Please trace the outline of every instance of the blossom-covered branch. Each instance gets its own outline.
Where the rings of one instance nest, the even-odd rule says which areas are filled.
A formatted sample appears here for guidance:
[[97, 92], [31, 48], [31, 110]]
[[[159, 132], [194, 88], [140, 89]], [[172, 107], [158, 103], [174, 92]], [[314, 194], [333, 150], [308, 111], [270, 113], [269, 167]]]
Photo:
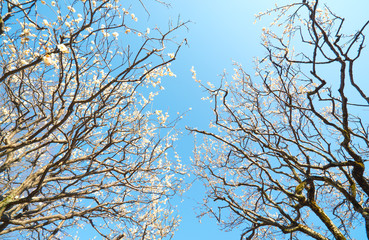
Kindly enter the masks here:
[[177, 227], [179, 220], [168, 203], [169, 198], [183, 190], [181, 179], [184, 170], [172, 146], [177, 137], [171, 131], [176, 121], [168, 122], [168, 114], [148, 107], [160, 90], [162, 77], [174, 77], [170, 65], [182, 44], [172, 40], [174, 30], [186, 26], [183, 22], [164, 30], [153, 29], [137, 24], [140, 18], [130, 11], [129, 6], [121, 6], [119, 1], [101, 0], [63, 1], [7, 0], [1, 2], [0, 74], [0, 235], [7, 237], [14, 236], [30, 239], [59, 239], [66, 236], [74, 236], [78, 226], [95, 229], [95, 235], [100, 235], [106, 239], [163, 239], [171, 236]]

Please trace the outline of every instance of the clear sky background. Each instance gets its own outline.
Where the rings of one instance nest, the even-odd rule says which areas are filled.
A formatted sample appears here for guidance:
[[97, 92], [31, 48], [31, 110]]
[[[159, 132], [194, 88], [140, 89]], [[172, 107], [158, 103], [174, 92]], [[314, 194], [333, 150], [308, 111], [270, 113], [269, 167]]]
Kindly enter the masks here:
[[[239, 0], [171, 0], [171, 8], [166, 8], [152, 0], [145, 0], [146, 8], [151, 12], [149, 17], [137, 3], [137, 0], [121, 1], [124, 6], [139, 17], [139, 23], [153, 28], [157, 25], [161, 28], [165, 28], [169, 20], [177, 21], [178, 17], [183, 21], [191, 20], [188, 26], [188, 31], [184, 29], [176, 33], [178, 41], [184, 38], [188, 38], [188, 45], [182, 48], [172, 66], [172, 70], [178, 77], [163, 80], [164, 89], [155, 99], [153, 108], [167, 111], [173, 117], [192, 108], [192, 110], [187, 112], [177, 128], [183, 132], [175, 147], [185, 165], [190, 169], [193, 145], [193, 137], [187, 133], [184, 126], [188, 126], [206, 129], [213, 116], [210, 105], [200, 99], [206, 95], [192, 78], [190, 70], [194, 65], [198, 78], [205, 82], [209, 81], [216, 84], [220, 79], [219, 75], [225, 70], [232, 72], [232, 60], [241, 63], [248, 72], [253, 73], [253, 57], [264, 56], [264, 50], [260, 43], [261, 27], [267, 27], [275, 16], [271, 16], [255, 23], [255, 14], [273, 7], [275, 3], [281, 5], [292, 1], [261, 0], [257, 1]], [[187, 181], [193, 181], [191, 189], [175, 203], [178, 211], [182, 218], [182, 222], [173, 239], [178, 240], [217, 240], [240, 239], [241, 231], [237, 229], [231, 232], [221, 231], [215, 220], [204, 216], [201, 221], [195, 216], [199, 213], [197, 209], [203, 198], [204, 192], [201, 182], [194, 181], [193, 177]], [[345, 32], [357, 30], [362, 26], [363, 22], [369, 19], [369, 0], [332, 0], [326, 2], [333, 12], [346, 18]], [[368, 61], [362, 61], [362, 72], [367, 70]], [[136, 2], [130, 6], [129, 2]]]
[[[181, 48], [171, 68], [177, 77], [164, 79], [162, 83], [165, 89], [159, 93], [153, 104], [153, 109], [160, 109], [168, 112], [173, 119], [179, 113], [186, 113], [176, 128], [182, 132], [176, 144], [176, 150], [180, 156], [183, 164], [190, 170], [194, 139], [184, 127], [188, 126], [200, 129], [207, 129], [213, 114], [209, 103], [200, 99], [205, 96], [205, 93], [192, 78], [191, 70], [193, 66], [197, 73], [197, 77], [204, 82], [213, 82], [216, 86], [220, 79], [220, 75], [225, 71], [232, 73], [233, 69], [232, 62], [240, 62], [249, 73], [253, 73], [253, 58], [266, 55], [260, 41], [261, 29], [268, 26], [275, 16], [266, 17], [255, 23], [255, 14], [273, 8], [275, 4], [281, 5], [293, 2], [289, 0], [167, 0], [162, 0], [170, 3], [171, 7], [167, 8], [153, 0], [141, 0], [149, 11], [149, 16], [136, 0], [121, 0], [122, 5], [131, 12], [135, 13], [139, 20], [137, 24], [153, 29], [157, 26], [165, 30], [170, 20], [176, 22], [178, 18], [184, 22], [189, 20], [188, 29], [183, 28], [173, 34], [180, 43], [182, 39], [187, 38], [188, 45]], [[186, 181], [192, 183], [191, 188], [182, 196], [174, 201], [176, 209], [182, 218], [182, 222], [174, 236], [173, 240], [227, 240], [240, 239], [241, 229], [235, 229], [229, 232], [222, 231], [215, 220], [206, 216], [200, 219], [196, 217], [200, 213], [199, 208], [205, 193], [202, 183], [197, 181], [192, 174]], [[347, 19], [342, 32], [352, 33], [362, 27], [363, 23], [369, 19], [369, 0], [325, 0], [328, 6], [336, 14]], [[362, 81], [366, 81], [367, 90], [369, 87], [369, 43], [367, 38], [367, 48], [361, 60], [356, 73], [363, 76]], [[78, 230], [85, 236], [80, 236], [81, 240], [92, 238], [90, 234], [94, 233], [87, 230], [85, 234]], [[369, 31], [367, 30], [367, 37], [369, 38]], [[361, 239], [360, 235], [355, 238]]]
[[[174, 79], [168, 79], [162, 84], [165, 88], [156, 99], [154, 104], [157, 108], [169, 111], [171, 116], [175, 116], [177, 112], [184, 112], [192, 108], [184, 117], [178, 127], [184, 132], [177, 144], [177, 150], [181, 157], [184, 164], [190, 165], [189, 159], [192, 155], [193, 138], [184, 130], [184, 126], [207, 128], [210, 120], [213, 116], [209, 103], [199, 100], [205, 95], [192, 78], [190, 70], [193, 65], [199, 78], [204, 82], [209, 81], [215, 83], [219, 81], [219, 76], [225, 69], [229, 72], [233, 70], [232, 61], [240, 62], [251, 73], [253, 69], [253, 57], [264, 55], [264, 50], [260, 43], [261, 27], [267, 27], [272, 20], [273, 16], [254, 23], [256, 13], [272, 8], [276, 2], [280, 5], [289, 1], [262, 0], [258, 1], [236, 0], [173, 0], [168, 10], [156, 4], [146, 6], [151, 10], [151, 16], [147, 19], [150, 25], [165, 26], [169, 18], [175, 20], [180, 16], [183, 21], [192, 20], [188, 25], [189, 31], [178, 32], [178, 40], [184, 37], [188, 39], [189, 46], [182, 48], [176, 60], [172, 65], [173, 72], [178, 76]], [[183, 201], [178, 203], [177, 209], [182, 217], [182, 224], [174, 236], [174, 240], [207, 240], [240, 239], [240, 229], [229, 232], [221, 231], [215, 220], [204, 217], [200, 223], [196, 216], [196, 210], [204, 195], [204, 190], [200, 182], [195, 181], [192, 187], [183, 197]], [[336, 0], [334, 1], [326, 1], [328, 6], [337, 14], [346, 18], [345, 32], [361, 28], [363, 22], [369, 19], [369, 0], [354, 0], [350, 1]], [[363, 63], [363, 69], [367, 69], [367, 61]]]

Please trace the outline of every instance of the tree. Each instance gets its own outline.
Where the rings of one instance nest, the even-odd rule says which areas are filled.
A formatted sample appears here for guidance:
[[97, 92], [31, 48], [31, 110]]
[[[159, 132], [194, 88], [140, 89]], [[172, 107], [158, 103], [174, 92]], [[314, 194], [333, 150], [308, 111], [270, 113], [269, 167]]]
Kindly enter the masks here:
[[243, 228], [241, 239], [302, 239], [308, 237], [315, 239], [352, 239], [354, 228], [369, 236], [369, 185], [366, 170], [369, 153], [369, 123], [366, 111], [369, 106], [369, 100], [366, 76], [360, 76], [355, 67], [365, 55], [364, 42], [368, 21], [357, 31], [351, 34], [344, 34], [345, 20], [317, 1], [301, 1], [272, 9], [257, 16], [276, 14], [276, 18], [269, 28], [263, 28], [262, 43], [266, 50], [266, 57], [256, 60], [256, 76], [250, 76], [241, 64], [236, 64], [231, 80], [224, 74], [219, 87], [201, 84], [208, 94], [208, 99], [213, 102], [215, 118], [210, 125], [214, 130], [189, 129], [196, 135], [205, 138], [201, 143], [197, 136], [194, 159], [195, 173], [204, 183], [207, 190], [202, 214], [211, 214], [225, 229]]
[[[16, 0], [5, 0], [0, 3], [1, 11], [0, 59], [1, 63], [0, 88], [0, 236], [30, 239], [58, 239], [68, 236], [74, 237], [77, 227], [87, 226], [106, 239], [160, 239], [171, 237], [178, 224], [179, 220], [167, 202], [171, 197], [183, 189], [180, 177], [184, 171], [172, 147], [177, 135], [172, 130], [176, 120], [168, 122], [168, 115], [160, 110], [150, 109], [151, 103], [161, 85], [161, 77], [174, 76], [169, 67], [181, 45], [172, 39], [172, 32], [185, 24], [172, 25], [165, 31], [143, 27], [136, 23], [137, 17], [117, 1], [105, 0], [58, 1]], [[143, 1], [134, 1], [132, 5], [141, 4], [142, 9], [147, 11]]]

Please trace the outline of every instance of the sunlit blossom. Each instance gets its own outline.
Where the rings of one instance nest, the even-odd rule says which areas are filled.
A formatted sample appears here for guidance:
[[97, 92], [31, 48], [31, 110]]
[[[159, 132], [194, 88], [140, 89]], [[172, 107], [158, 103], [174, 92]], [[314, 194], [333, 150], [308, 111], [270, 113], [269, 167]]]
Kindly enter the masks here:
[[49, 55], [45, 55], [43, 58], [43, 61], [47, 67], [48, 66], [53, 65], [55, 63], [55, 59], [54, 61], [53, 56], [48, 54]]
[[67, 9], [74, 13], [75, 11], [75, 9], [71, 6], [66, 7], [69, 8]]
[[52, 27], [50, 23], [49, 25], [49, 22], [45, 19], [43, 19], [43, 22], [45, 26]]
[[119, 34], [118, 32], [113, 32], [112, 35], [116, 38], [118, 38]]
[[67, 47], [63, 44], [59, 44], [58, 46], [57, 44], [58, 49], [63, 53], [69, 53], [69, 51]]

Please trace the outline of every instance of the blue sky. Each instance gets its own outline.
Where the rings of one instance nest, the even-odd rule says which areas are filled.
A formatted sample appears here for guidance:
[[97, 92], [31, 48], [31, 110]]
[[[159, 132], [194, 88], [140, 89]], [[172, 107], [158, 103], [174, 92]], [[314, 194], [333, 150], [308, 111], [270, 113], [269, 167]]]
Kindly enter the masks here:
[[[205, 95], [196, 82], [192, 79], [190, 70], [193, 65], [201, 81], [217, 82], [224, 69], [232, 70], [232, 61], [247, 63], [252, 63], [252, 57], [262, 50], [259, 40], [261, 29], [261, 24], [254, 24], [254, 14], [265, 9], [268, 4], [254, 4], [250, 6], [241, 0], [229, 1], [227, 5], [222, 1], [186, 1], [181, 0], [172, 2], [172, 8], [168, 10], [170, 15], [174, 20], [179, 14], [182, 20], [192, 20], [188, 25], [189, 31], [183, 31], [183, 36], [188, 39], [189, 46], [182, 48], [176, 60], [173, 64], [173, 71], [177, 74], [177, 79], [169, 79], [163, 84], [165, 88], [156, 99], [158, 107], [169, 111], [171, 115], [192, 108], [183, 119], [179, 127], [188, 126], [202, 128], [207, 128], [209, 121], [212, 117], [212, 112], [209, 105], [200, 99]], [[220, 230], [215, 220], [204, 216], [200, 222], [196, 215], [204, 194], [204, 189], [200, 182], [194, 182], [192, 187], [183, 197], [183, 201], [178, 203], [178, 210], [182, 220], [179, 230], [174, 236], [175, 240], [189, 239], [195, 240], [240, 239], [240, 231], [225, 232]], [[182, 138], [177, 143], [177, 150], [185, 164], [191, 164], [189, 159], [192, 155], [193, 137], [183, 130]], [[164, 21], [167, 19], [159, 19]]]
[[[182, 47], [175, 60], [172, 64], [172, 71], [178, 76], [174, 78], [168, 78], [163, 81], [164, 90], [159, 93], [153, 104], [153, 109], [160, 109], [168, 112], [173, 119], [178, 113], [185, 113], [177, 128], [182, 133], [176, 144], [176, 149], [185, 165], [190, 169], [194, 139], [184, 127], [189, 126], [193, 128], [207, 129], [213, 115], [210, 104], [200, 99], [206, 95], [193, 79], [190, 70], [193, 66], [197, 73], [197, 77], [204, 82], [211, 82], [216, 85], [220, 80], [220, 75], [225, 71], [231, 73], [233, 68], [233, 61], [241, 63], [250, 74], [253, 70], [253, 58], [259, 56], [264, 57], [264, 49], [260, 43], [261, 28], [268, 26], [275, 16], [267, 17], [255, 23], [255, 14], [274, 7], [276, 2], [280, 5], [293, 2], [289, 0], [261, 0], [257, 1], [237, 0], [162, 0], [171, 3], [171, 7], [166, 8], [154, 0], [142, 0], [151, 15], [147, 14], [137, 0], [121, 0], [122, 5], [136, 14], [139, 19], [138, 23], [142, 29], [159, 27], [165, 30], [169, 20], [177, 21], [178, 17], [183, 21], [190, 21], [187, 25], [188, 29], [183, 28], [173, 34], [180, 43], [183, 38], [187, 39], [188, 45]], [[175, 199], [176, 209], [182, 218], [181, 224], [173, 239], [178, 240], [209, 240], [240, 239], [241, 229], [235, 229], [230, 232], [222, 231], [215, 220], [205, 216], [201, 220], [196, 217], [199, 213], [199, 208], [205, 193], [202, 183], [198, 181], [192, 176], [186, 180], [192, 183], [192, 187], [182, 196]], [[364, 24], [369, 18], [369, 0], [354, 0], [350, 1], [338, 0], [326, 0], [328, 6], [338, 15], [346, 18], [343, 32], [354, 32]], [[359, 63], [357, 74], [362, 75], [364, 80], [368, 81], [368, 57], [364, 57]], [[80, 239], [89, 239], [93, 233], [87, 230]], [[368, 48], [363, 52], [369, 56]], [[367, 89], [369, 89], [369, 83], [366, 83]]]
[[[177, 112], [183, 112], [192, 107], [191, 111], [187, 113], [178, 127], [182, 128], [186, 125], [201, 128], [207, 128], [209, 121], [212, 117], [211, 106], [199, 99], [205, 95], [191, 77], [190, 69], [193, 65], [197, 73], [198, 78], [205, 82], [209, 81], [215, 83], [220, 79], [219, 75], [226, 69], [229, 73], [233, 70], [232, 61], [240, 62], [251, 73], [253, 65], [253, 57], [263, 56], [263, 48], [260, 43], [261, 28], [268, 25], [272, 20], [273, 16], [254, 23], [256, 13], [272, 8], [276, 2], [280, 5], [289, 1], [275, 1], [269, 0], [255, 1], [233, 0], [224, 1], [216, 0], [179, 0], [171, 1], [172, 7], [166, 10], [160, 7], [160, 14], [154, 11], [149, 19], [149, 23], [164, 24], [169, 18], [176, 19], [179, 15], [182, 20], [192, 20], [188, 25], [189, 31], [182, 31], [178, 37], [187, 37], [190, 46], [182, 48], [172, 68], [177, 75], [177, 79], [168, 79], [164, 84], [165, 89], [156, 99], [156, 105], [160, 108], [167, 109], [172, 116]], [[175, 240], [203, 240], [240, 239], [240, 231], [225, 232], [220, 230], [215, 220], [204, 217], [200, 223], [196, 216], [195, 211], [202, 199], [204, 192], [200, 182], [194, 182], [193, 186], [183, 197], [183, 202], [178, 203], [178, 210], [182, 217], [182, 223], [178, 231], [174, 236]], [[335, 1], [327, 1], [328, 6], [336, 13], [346, 18], [346, 30], [357, 30], [368, 17], [369, 2], [362, 0], [347, 1], [337, 0]], [[185, 164], [190, 164], [190, 158], [192, 154], [193, 138], [183, 129], [183, 136], [177, 143], [177, 150]]]

